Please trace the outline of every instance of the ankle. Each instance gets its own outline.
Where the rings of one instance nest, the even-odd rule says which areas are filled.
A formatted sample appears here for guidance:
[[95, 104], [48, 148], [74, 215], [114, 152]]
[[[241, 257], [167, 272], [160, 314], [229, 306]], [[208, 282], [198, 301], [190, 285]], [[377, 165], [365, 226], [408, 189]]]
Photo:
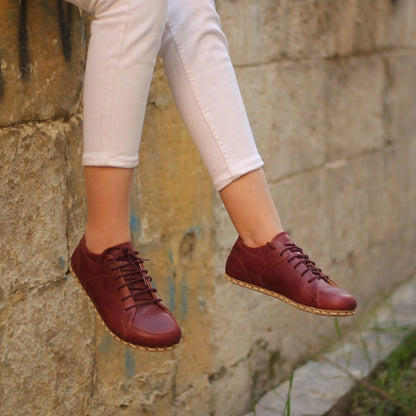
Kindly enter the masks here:
[[126, 242], [131, 241], [130, 231], [122, 231], [118, 230], [113, 232], [105, 232], [101, 230], [94, 230], [87, 226], [86, 228], [85, 235], [86, 245], [89, 252], [96, 254], [100, 254], [108, 248]]
[[240, 233], [240, 237], [243, 241], [245, 245], [251, 248], [255, 248], [260, 247], [265, 245], [269, 242], [277, 235], [284, 231], [282, 227], [272, 227], [274, 228], [262, 231], [256, 231], [249, 233]]

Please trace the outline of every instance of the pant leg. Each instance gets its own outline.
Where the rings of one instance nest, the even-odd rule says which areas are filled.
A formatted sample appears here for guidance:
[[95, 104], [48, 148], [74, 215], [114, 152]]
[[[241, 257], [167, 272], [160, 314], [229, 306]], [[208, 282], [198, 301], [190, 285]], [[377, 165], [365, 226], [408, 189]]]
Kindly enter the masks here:
[[85, 76], [84, 97], [84, 148], [83, 161], [84, 165], [125, 167], [135, 167], [138, 163], [138, 151], [150, 84], [166, 21], [167, 11], [167, 0], [69, 0], [93, 15]]
[[260, 168], [263, 164], [256, 147], [229, 55], [227, 41], [222, 31], [213, 0], [169, 0], [166, 26], [159, 55], [164, 59], [165, 68], [169, 84], [178, 109], [192, 137], [211, 176], [215, 188], [219, 190], [242, 175], [256, 169]]

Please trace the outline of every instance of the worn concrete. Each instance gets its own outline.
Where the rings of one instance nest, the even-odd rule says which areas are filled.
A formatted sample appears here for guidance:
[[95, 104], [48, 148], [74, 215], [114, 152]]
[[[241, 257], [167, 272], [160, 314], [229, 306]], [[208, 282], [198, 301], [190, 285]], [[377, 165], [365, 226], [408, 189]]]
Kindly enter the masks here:
[[[158, 63], [150, 93], [140, 155], [140, 166], [135, 176], [130, 219], [133, 239], [142, 255], [152, 258], [148, 266], [160, 295], [178, 318], [184, 333], [183, 343], [177, 350], [155, 355], [127, 349], [108, 335], [68, 273], [69, 256], [84, 231], [86, 208], [82, 166], [82, 122], [81, 91], [86, 48], [85, 17], [63, 1], [45, 0], [22, 1], [0, 0], [0, 273], [0, 415], [159, 415], [238, 416], [245, 414], [263, 393], [287, 378], [294, 368], [328, 346], [328, 340], [337, 336], [332, 319], [305, 314], [271, 298], [229, 284], [223, 277], [225, 259], [236, 235], [175, 108], [163, 71], [162, 61]], [[411, 0], [347, 0], [216, 1], [260, 152], [266, 163], [265, 169], [285, 227], [294, 238], [329, 275], [359, 297], [358, 317], [338, 321], [345, 334], [388, 292], [415, 273], [416, 137], [416, 4]]]
[[408, 333], [416, 328], [416, 278], [399, 287], [391, 296], [384, 300], [380, 306], [367, 317], [357, 332], [344, 337], [341, 331], [338, 335], [338, 343], [342, 343], [335, 349], [320, 356], [293, 371], [292, 384], [289, 380], [264, 395], [254, 407], [254, 412], [246, 414], [246, 416], [276, 416], [285, 414], [285, 408], [290, 399], [291, 416], [321, 416], [328, 413], [351, 389], [357, 381], [364, 378], [400, 344]]

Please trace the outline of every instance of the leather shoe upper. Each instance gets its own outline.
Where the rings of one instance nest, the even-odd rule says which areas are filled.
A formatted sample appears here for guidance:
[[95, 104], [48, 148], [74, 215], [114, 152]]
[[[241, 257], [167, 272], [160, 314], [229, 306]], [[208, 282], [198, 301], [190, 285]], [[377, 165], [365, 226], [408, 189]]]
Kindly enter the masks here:
[[100, 256], [89, 252], [83, 237], [73, 254], [71, 260], [72, 269], [85, 291], [92, 301], [98, 313], [111, 332], [124, 341], [134, 345], [153, 348], [161, 348], [174, 345], [180, 341], [181, 335], [180, 327], [168, 309], [156, 295], [156, 289], [151, 286], [151, 278], [143, 265], [143, 261], [129, 242], [124, 243], [107, 249]]
[[274, 237], [272, 241], [263, 246], [255, 248], [248, 247], [241, 238], [238, 238], [227, 260], [226, 267], [226, 275], [250, 285], [266, 289], [281, 295], [301, 305], [322, 310], [335, 311], [354, 311], [356, 307], [356, 299], [346, 291], [340, 288], [327, 276], [322, 273], [303, 251], [291, 240], [285, 231]]

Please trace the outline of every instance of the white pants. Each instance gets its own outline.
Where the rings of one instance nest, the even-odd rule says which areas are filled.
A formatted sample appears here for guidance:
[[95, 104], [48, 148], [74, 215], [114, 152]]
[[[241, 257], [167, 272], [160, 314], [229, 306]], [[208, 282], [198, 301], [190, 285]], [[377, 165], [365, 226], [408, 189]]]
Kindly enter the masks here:
[[214, 0], [68, 0], [94, 16], [92, 23], [85, 78], [84, 101], [84, 145], [83, 164], [91, 166], [109, 166], [130, 168], [138, 165], [138, 151], [149, 89], [157, 56], [163, 57], [167, 77], [175, 102], [210, 174], [215, 188], [219, 190], [245, 173], [260, 168], [263, 164], [256, 147], [228, 52], [228, 45], [220, 26], [220, 21], [215, 9]]

